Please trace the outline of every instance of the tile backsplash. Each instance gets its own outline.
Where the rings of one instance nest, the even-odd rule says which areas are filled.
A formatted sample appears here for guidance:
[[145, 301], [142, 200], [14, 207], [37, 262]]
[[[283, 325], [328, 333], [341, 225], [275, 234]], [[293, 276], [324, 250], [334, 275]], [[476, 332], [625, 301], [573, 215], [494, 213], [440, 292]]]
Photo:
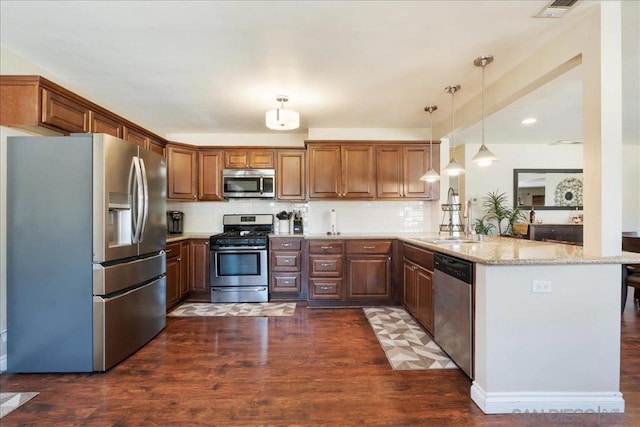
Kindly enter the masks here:
[[178, 210], [184, 212], [184, 233], [222, 232], [222, 218], [224, 214], [243, 214], [247, 213], [266, 214], [275, 214], [282, 211], [299, 210], [303, 215], [304, 233], [324, 233], [330, 230], [330, 211], [335, 208], [337, 216], [337, 231], [344, 233], [377, 232], [420, 232], [437, 230], [440, 208], [439, 202], [407, 201], [315, 201], [296, 203], [256, 200], [234, 200], [227, 202], [177, 202], [167, 203], [167, 210]]

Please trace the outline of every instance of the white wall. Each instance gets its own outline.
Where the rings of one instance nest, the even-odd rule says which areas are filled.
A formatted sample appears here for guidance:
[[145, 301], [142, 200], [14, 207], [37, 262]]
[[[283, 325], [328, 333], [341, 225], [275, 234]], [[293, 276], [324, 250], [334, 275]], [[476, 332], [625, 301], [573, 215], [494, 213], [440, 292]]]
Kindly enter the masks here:
[[[480, 144], [465, 144], [465, 157], [466, 171], [465, 178], [466, 198], [477, 199], [474, 203], [474, 218], [482, 217], [483, 211], [481, 205], [482, 199], [490, 192], [498, 190], [507, 194], [511, 206], [513, 203], [513, 169], [530, 168], [582, 168], [582, 145], [513, 144], [491, 144], [490, 149], [500, 160], [487, 167], [481, 168], [470, 161], [479, 149]], [[536, 218], [546, 223], [568, 223], [573, 212], [569, 210], [554, 211], [536, 210]]]

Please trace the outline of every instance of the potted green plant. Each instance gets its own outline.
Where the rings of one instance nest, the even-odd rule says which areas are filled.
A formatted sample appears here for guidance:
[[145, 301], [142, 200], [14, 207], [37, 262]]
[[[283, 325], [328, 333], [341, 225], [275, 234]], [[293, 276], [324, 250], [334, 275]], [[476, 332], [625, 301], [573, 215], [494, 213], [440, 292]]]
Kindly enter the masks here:
[[[525, 219], [524, 213], [517, 207], [510, 207], [507, 196], [504, 192], [500, 193], [497, 190], [493, 192], [489, 192], [483, 200], [482, 205], [485, 209], [486, 213], [482, 219], [481, 217], [482, 222], [494, 222], [499, 235], [510, 235], [514, 234], [513, 229], [513, 224]], [[503, 224], [506, 220], [506, 227], [503, 234]], [[478, 222], [476, 219], [476, 226]]]
[[486, 215], [482, 217], [475, 219], [474, 224], [474, 231], [479, 235], [487, 235], [491, 233], [495, 228], [494, 224], [490, 223]]

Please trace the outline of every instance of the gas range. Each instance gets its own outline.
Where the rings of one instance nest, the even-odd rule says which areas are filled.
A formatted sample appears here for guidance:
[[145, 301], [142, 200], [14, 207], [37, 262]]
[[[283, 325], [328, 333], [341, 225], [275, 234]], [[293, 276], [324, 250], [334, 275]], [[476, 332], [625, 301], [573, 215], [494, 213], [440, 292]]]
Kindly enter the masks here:
[[273, 230], [273, 215], [269, 214], [245, 215], [223, 215], [223, 232], [210, 237], [210, 271], [211, 301], [216, 303], [237, 302], [263, 302], [268, 301], [268, 236]]

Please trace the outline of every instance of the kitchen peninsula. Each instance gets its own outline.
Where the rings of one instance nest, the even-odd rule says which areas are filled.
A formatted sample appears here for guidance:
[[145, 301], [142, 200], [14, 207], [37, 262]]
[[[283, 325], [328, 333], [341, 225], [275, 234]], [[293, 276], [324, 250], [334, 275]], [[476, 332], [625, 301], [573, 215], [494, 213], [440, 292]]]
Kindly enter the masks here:
[[[620, 389], [620, 321], [621, 263], [640, 263], [640, 254], [623, 253], [620, 257], [591, 257], [583, 254], [582, 247], [512, 238], [486, 237], [483, 242], [463, 243], [428, 243], [439, 236], [435, 233], [389, 233], [274, 235], [279, 238], [303, 238], [307, 240], [343, 240], [390, 239], [435, 252], [458, 257], [474, 263], [473, 308], [474, 330], [474, 376], [470, 397], [487, 414], [535, 411], [575, 411], [624, 412], [624, 402]], [[402, 258], [402, 251], [394, 251], [392, 256]], [[401, 277], [402, 273], [395, 271], [394, 276]], [[190, 237], [186, 235], [172, 240]]]

